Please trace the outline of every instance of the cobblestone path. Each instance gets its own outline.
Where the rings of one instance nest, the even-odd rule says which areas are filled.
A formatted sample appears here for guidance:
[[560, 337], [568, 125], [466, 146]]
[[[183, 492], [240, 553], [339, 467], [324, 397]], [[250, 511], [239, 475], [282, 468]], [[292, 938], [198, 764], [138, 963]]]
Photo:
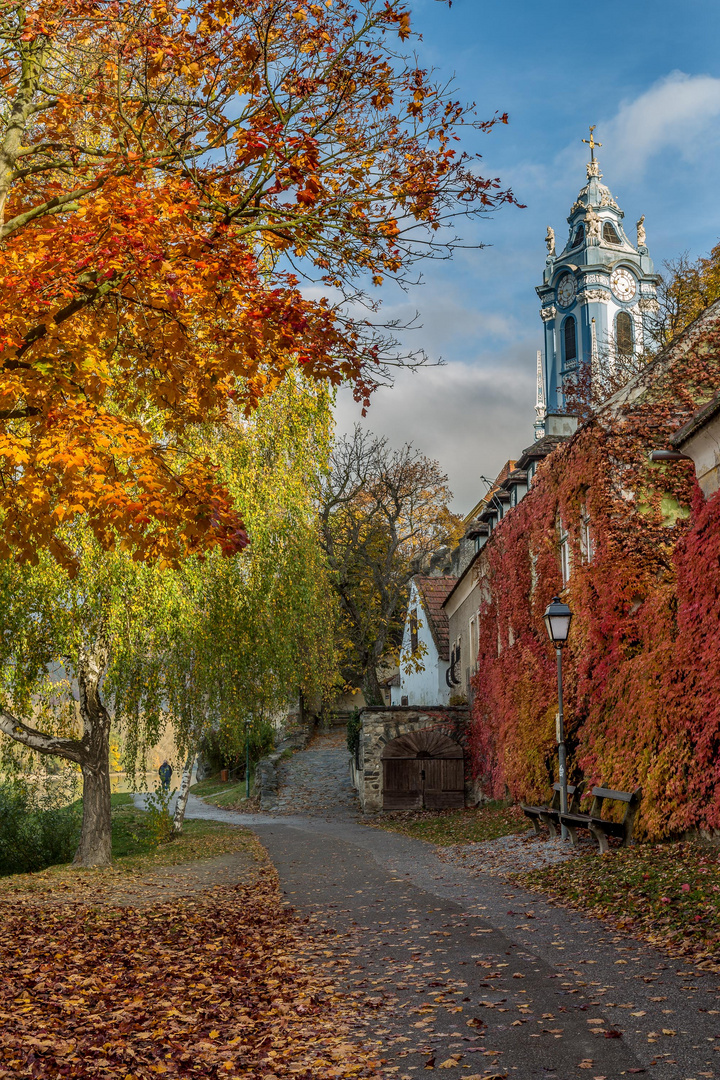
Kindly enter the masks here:
[[356, 792], [350, 783], [349, 768], [349, 753], [347, 749], [345, 728], [332, 728], [329, 732], [316, 734], [306, 749], [298, 752], [278, 765], [279, 790], [276, 804], [269, 812], [274, 815], [324, 815], [331, 814], [334, 819], [354, 817], [359, 813], [359, 804]]

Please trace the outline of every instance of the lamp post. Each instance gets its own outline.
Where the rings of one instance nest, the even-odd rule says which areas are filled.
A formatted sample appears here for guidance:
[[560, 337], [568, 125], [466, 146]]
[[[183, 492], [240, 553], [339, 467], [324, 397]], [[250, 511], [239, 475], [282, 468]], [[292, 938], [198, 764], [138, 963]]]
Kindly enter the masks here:
[[[544, 620], [549, 637], [556, 649], [558, 692], [558, 726], [557, 733], [559, 764], [559, 779], [561, 787], [561, 813], [568, 813], [566, 754], [564, 735], [563, 697], [562, 684], [562, 649], [568, 639], [572, 615], [571, 609], [556, 596], [548, 606], [544, 614]], [[568, 835], [566, 827], [561, 825], [561, 834], [563, 839], [567, 839]]]
[[250, 745], [249, 741], [250, 727], [250, 722], [247, 716], [245, 722], [246, 748], [246, 800], [249, 800], [250, 796]]

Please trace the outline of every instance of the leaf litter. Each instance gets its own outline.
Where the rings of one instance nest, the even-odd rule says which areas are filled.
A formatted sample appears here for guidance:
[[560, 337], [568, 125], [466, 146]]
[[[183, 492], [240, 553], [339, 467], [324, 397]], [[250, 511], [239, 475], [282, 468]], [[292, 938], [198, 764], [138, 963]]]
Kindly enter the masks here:
[[175, 1077], [314, 1080], [323, 1077], [377, 1077], [378, 1061], [373, 1040], [358, 1040], [355, 1020], [360, 1002], [342, 994], [322, 943], [302, 932], [302, 924], [282, 902], [275, 873], [266, 866], [251, 883], [216, 887], [204, 894], [142, 908], [87, 904], [80, 888], [61, 900], [17, 896], [0, 902], [0, 966], [0, 1077], [63, 1077], [87, 1080], [157, 1080], [157, 1076]]

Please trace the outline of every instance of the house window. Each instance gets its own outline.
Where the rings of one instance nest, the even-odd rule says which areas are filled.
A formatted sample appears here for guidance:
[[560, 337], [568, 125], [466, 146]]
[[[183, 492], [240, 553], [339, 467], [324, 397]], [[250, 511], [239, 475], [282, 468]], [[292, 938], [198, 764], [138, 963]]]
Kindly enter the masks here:
[[632, 355], [634, 351], [633, 330], [632, 318], [629, 313], [625, 311], [618, 312], [616, 320], [616, 348], [618, 355]]
[[418, 623], [416, 610], [415, 609], [410, 612], [409, 620], [410, 632], [411, 655], [415, 656], [418, 651]]
[[590, 517], [587, 507], [584, 503], [581, 509], [580, 532], [580, 538], [582, 557], [584, 562], [590, 562], [594, 554], [594, 546], [591, 528]]
[[620, 244], [620, 238], [613, 225], [608, 220], [603, 227], [603, 238], [606, 243], [617, 245]]
[[575, 234], [573, 245], [573, 247], [577, 246], [583, 242], [585, 238], [585, 232], [584, 225], [580, 224]]
[[576, 319], [571, 315], [565, 321], [563, 326], [564, 356], [565, 366], [576, 363], [577, 357]]
[[402, 696], [401, 697], [401, 706], [408, 706], [408, 695], [404, 695]]
[[559, 526], [559, 542], [560, 558], [561, 574], [563, 585], [567, 584], [570, 578], [571, 568], [571, 558], [569, 536], [561, 520]]

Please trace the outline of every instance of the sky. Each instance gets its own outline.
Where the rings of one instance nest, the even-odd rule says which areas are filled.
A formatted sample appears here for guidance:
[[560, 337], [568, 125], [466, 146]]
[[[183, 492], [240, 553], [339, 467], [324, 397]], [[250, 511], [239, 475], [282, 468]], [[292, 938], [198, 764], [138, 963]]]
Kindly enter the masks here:
[[418, 312], [420, 328], [406, 340], [444, 365], [399, 373], [392, 388], [377, 390], [364, 420], [347, 390], [340, 392], [335, 410], [338, 432], [350, 430], [357, 421], [397, 446], [407, 441], [440, 463], [449, 477], [456, 512], [467, 513], [487, 489], [480, 476], [492, 476], [533, 441], [536, 351], [543, 345], [536, 287], [543, 278], [546, 226], [553, 225], [561, 248], [567, 234], [567, 214], [586, 178], [588, 125], [596, 125], [595, 138], [604, 144], [597, 154], [604, 180], [623, 209], [628, 233], [634, 237], [634, 222], [644, 213], [649, 251], [660, 273], [664, 262], [686, 252], [692, 259], [707, 253], [720, 237], [720, 5], [716, 0], [606, 0], [602, 7], [584, 8], [564, 0], [542, 5], [535, 0], [454, 0], [451, 9], [436, 0], [409, 0], [414, 27], [424, 38], [415, 44], [420, 62], [444, 77], [454, 76], [456, 98], [476, 103], [479, 118], [508, 111], [510, 122], [485, 135], [470, 133], [465, 149], [482, 154], [481, 174], [499, 177], [527, 208], [507, 206], [464, 232], [485, 248], [458, 252], [452, 262], [425, 264], [423, 283], [407, 293], [385, 289], [385, 314], [407, 318]]

